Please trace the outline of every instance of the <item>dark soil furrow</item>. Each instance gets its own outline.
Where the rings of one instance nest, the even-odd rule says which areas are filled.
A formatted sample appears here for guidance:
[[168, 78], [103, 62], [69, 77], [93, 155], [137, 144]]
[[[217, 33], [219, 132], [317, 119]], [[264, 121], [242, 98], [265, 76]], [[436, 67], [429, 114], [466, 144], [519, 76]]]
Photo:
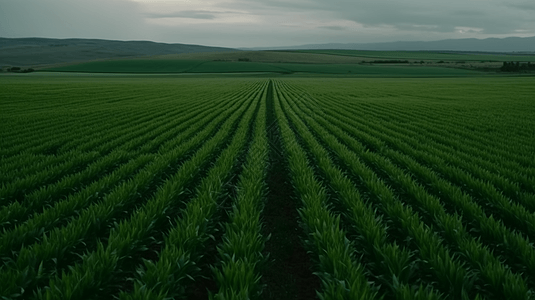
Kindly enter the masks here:
[[319, 280], [312, 272], [312, 263], [301, 241], [298, 220], [299, 216], [297, 211], [299, 202], [296, 196], [290, 180], [287, 160], [282, 149], [279, 125], [276, 119], [273, 101], [273, 82], [269, 83], [267, 98], [267, 125], [269, 144], [269, 168], [267, 179], [268, 193], [263, 212], [264, 236], [272, 235], [265, 245], [265, 253], [270, 259], [262, 278], [263, 283], [266, 287], [263, 293], [263, 300], [274, 299], [280, 300], [289, 299], [316, 299], [316, 290], [319, 290], [320, 284]]

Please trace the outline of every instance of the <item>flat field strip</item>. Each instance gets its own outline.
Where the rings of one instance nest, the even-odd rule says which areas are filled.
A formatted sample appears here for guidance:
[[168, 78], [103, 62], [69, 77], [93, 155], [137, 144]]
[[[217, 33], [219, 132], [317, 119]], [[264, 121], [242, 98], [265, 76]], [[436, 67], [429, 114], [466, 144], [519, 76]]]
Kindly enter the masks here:
[[[320, 299], [533, 299], [535, 291], [535, 139], [535, 81], [531, 78], [370, 79], [346, 78], [144, 78], [44, 77], [7, 77], [0, 84], [0, 121], [7, 126], [0, 127], [0, 297], [13, 299], [309, 299], [315, 295]], [[297, 266], [289, 262], [285, 250], [303, 254]], [[268, 201], [280, 203], [280, 215]], [[282, 227], [293, 240], [283, 239]]]
[[385, 59], [400, 59], [423, 60], [435, 60], [458, 61], [496, 61], [500, 62], [507, 61], [512, 61], [535, 62], [535, 55], [531, 54], [518, 54], [510, 55], [498, 53], [496, 54], [473, 52], [475, 53], [457, 52], [453, 51], [449, 52], [427, 51], [379, 51], [357, 50], [297, 50], [289, 52], [294, 52], [316, 54], [325, 54], [339, 56]]
[[291, 73], [318, 74], [332, 74], [373, 77], [437, 77], [482, 76], [481, 72], [470, 70], [429, 66], [383, 65], [363, 65], [355, 62], [349, 63], [322, 63], [260, 62], [193, 60], [162, 60], [158, 59], [150, 60], [133, 60], [103, 61], [91, 62], [59, 67], [54, 67], [41, 70], [45, 72], [62, 72], [136, 74], [183, 74], [222, 73], [272, 73], [287, 74]]

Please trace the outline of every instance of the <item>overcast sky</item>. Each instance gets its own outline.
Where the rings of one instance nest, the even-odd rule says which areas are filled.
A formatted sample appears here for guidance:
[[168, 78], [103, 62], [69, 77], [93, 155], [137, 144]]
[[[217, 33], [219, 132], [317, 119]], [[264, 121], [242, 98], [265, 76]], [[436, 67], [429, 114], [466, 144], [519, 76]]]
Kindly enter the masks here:
[[477, 38], [519, 36], [535, 36], [535, 0], [0, 0], [0, 37], [95, 38], [125, 40], [148, 40], [157, 42], [194, 44], [229, 47], [284, 46], [321, 43], [356, 43], [423, 40], [437, 40], [449, 38]]

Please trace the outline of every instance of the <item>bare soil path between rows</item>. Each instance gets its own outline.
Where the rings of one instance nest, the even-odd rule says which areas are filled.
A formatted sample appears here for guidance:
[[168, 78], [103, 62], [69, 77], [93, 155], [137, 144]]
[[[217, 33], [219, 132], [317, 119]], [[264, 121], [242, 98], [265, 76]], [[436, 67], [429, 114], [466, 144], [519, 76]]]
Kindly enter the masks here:
[[271, 238], [265, 244], [265, 254], [269, 254], [269, 261], [262, 278], [263, 284], [267, 285], [263, 293], [263, 300], [282, 300], [289, 299], [308, 300], [316, 298], [316, 290], [319, 290], [320, 283], [318, 277], [312, 274], [312, 263], [304, 247], [300, 237], [301, 229], [298, 224], [298, 208], [300, 204], [295, 195], [289, 175], [288, 164], [282, 148], [279, 126], [274, 112], [273, 83], [269, 83], [267, 98], [267, 127], [270, 150], [269, 157], [269, 171], [267, 177], [268, 192], [265, 204], [263, 220], [264, 226], [264, 236], [271, 234]]

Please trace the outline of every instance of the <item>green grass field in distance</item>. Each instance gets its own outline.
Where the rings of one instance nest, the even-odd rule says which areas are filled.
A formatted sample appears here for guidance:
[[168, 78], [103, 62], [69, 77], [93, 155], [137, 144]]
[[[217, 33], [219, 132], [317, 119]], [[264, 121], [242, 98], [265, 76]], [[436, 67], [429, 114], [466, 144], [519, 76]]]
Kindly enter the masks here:
[[212, 61], [203, 63], [189, 70], [188, 69], [188, 73], [222, 73], [245, 72], [270, 72], [283, 73], [288, 71], [279, 67], [275, 64], [271, 64], [251, 62], [236, 62], [216, 61]]
[[199, 60], [143, 60], [134, 59], [130, 60], [116, 60], [92, 62], [84, 63], [73, 65], [44, 69], [44, 71], [63, 72], [100, 73], [222, 73], [245, 72], [272, 72], [283, 73], [288, 71], [272, 65], [264, 63], [246, 62], [207, 61]]
[[131, 59], [127, 60], [116, 60], [104, 61], [90, 62], [66, 66], [46, 69], [43, 71], [68, 72], [107, 73], [182, 73], [199, 65], [205, 62], [201, 60], [160, 60]]
[[402, 59], [425, 60], [437, 60], [460, 61], [497, 61], [501, 62], [506, 61], [510, 61], [535, 62], [535, 55], [510, 55], [498, 54], [494, 55], [486, 53], [479, 54], [451, 53], [447, 53], [428, 51], [378, 51], [356, 50], [292, 50], [292, 52], [323, 54], [346, 56], [361, 57], [384, 59]]
[[382, 77], [421, 77], [480, 76], [484, 73], [474, 71], [459, 69], [423, 66], [377, 65], [345, 64], [314, 64], [292, 63], [273, 63], [241, 62], [186, 60], [136, 60], [100, 61], [47, 69], [43, 71], [64, 72], [97, 73], [170, 74], [229, 73], [262, 73], [266, 72], [273, 73], [297, 73], [324, 74]]
[[413, 77], [427, 76], [431, 77], [440, 76], [480, 76], [485, 73], [470, 70], [436, 67], [404, 66], [392, 65], [386, 66], [351, 64], [282, 64], [272, 64], [292, 72], [298, 72], [324, 74], [337, 74], [360, 75], [403, 77]]

